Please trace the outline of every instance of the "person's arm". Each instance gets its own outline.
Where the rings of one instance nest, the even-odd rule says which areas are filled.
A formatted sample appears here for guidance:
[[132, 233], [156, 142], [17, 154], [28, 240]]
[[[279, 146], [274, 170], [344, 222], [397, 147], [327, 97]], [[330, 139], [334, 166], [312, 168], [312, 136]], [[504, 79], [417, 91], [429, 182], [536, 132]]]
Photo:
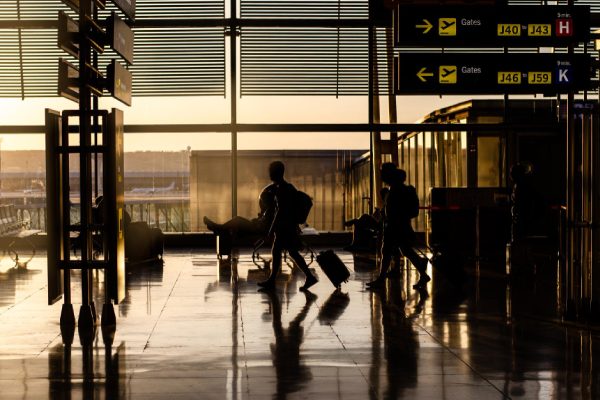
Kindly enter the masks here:
[[278, 194], [276, 193], [275, 192], [274, 199], [274, 205], [273, 203], [274, 208], [272, 220], [269, 229], [267, 233], [267, 238], [272, 238], [273, 236], [275, 227], [280, 217], [280, 212], [279, 214], [280, 207], [278, 206], [279, 198]]

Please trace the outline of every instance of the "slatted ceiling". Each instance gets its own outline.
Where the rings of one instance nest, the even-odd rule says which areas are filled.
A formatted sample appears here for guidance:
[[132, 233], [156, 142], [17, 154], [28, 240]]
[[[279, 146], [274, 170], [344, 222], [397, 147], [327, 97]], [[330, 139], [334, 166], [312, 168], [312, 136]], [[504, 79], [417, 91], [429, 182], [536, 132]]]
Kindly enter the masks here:
[[[159, 96], [174, 93], [181, 95], [225, 95], [225, 48], [223, 30], [216, 28], [198, 29], [161, 30], [159, 29], [136, 29], [135, 64], [130, 67], [133, 74], [133, 95], [138, 96]], [[78, 61], [56, 47], [56, 30], [22, 30], [23, 40], [23, 62], [26, 97], [56, 97], [57, 89], [58, 58], [62, 57], [74, 63]], [[16, 30], [0, 31], [0, 84], [0, 96], [8, 97], [21, 96], [21, 84], [19, 50]], [[107, 53], [99, 57], [99, 69], [104, 72], [114, 54]]]
[[[219, 1], [199, 0], [137, 0], [136, 5], [136, 19], [153, 18], [170, 19], [197, 18], [201, 19], [212, 18], [224, 18], [225, 8], [225, 4], [223, 0]], [[21, 19], [26, 20], [48, 20], [55, 19], [59, 10], [66, 11], [72, 15], [76, 14], [60, 0], [19, 0], [20, 4]], [[0, 20], [17, 20], [17, 0], [0, 0]], [[100, 16], [105, 17], [109, 15], [111, 11], [117, 11], [118, 9], [111, 1], [107, 1], [107, 6], [105, 10], [100, 11]]]
[[17, 8], [14, 0], [9, 2], [4, 0], [0, 2], [0, 20], [17, 20], [18, 18], [17, 12]]
[[368, 1], [351, 1], [347, 0], [339, 1], [330, 1], [317, 0], [309, 1], [251, 0], [241, 0], [241, 18], [256, 18], [261, 19], [284, 18], [311, 19], [334, 19], [339, 17], [341, 19], [368, 19]]
[[[76, 14], [60, 0], [19, 0], [20, 12], [20, 16], [22, 20], [47, 20], [56, 19], [60, 9], [72, 15]], [[17, 0], [0, 0], [0, 19], [13, 20], [17, 19]], [[9, 10], [13, 9], [12, 14], [10, 11], [6, 15], [1, 11], [5, 10]]]
[[[259, 95], [368, 95], [368, 32], [366, 28], [242, 28], [241, 39], [241, 59], [240, 88], [242, 96]], [[241, 0], [240, 13], [241, 18], [272, 19], [368, 19], [368, 0]], [[381, 92], [387, 92], [387, 64], [385, 54], [385, 41], [384, 30], [379, 33], [379, 85]]]
[[6, 97], [21, 97], [21, 79], [19, 65], [18, 31], [14, 30], [0, 30], [0, 94]]
[[65, 53], [56, 47], [57, 38], [57, 32], [54, 28], [50, 30], [22, 30], [23, 56], [24, 82], [25, 80], [25, 97], [39, 97], [56, 96], [57, 92], [58, 59], [60, 57], [71, 58], [65, 57]]
[[[205, 28], [191, 29], [176, 27], [167, 29], [135, 29], [135, 64], [129, 68], [133, 75], [133, 96], [208, 95], [225, 96], [225, 41], [223, 28]], [[17, 30], [0, 31], [0, 97], [52, 97], [57, 95], [58, 58], [62, 57], [75, 64], [77, 60], [57, 48], [57, 30], [22, 29], [23, 45], [24, 93], [21, 86], [20, 64]], [[214, 18], [224, 18], [224, 1], [179, 0], [175, 1], [137, 0], [136, 20], [153, 19], [173, 20], [187, 18], [203, 19]], [[20, 10], [21, 20], [56, 20], [60, 9], [77, 18], [75, 14], [59, 0], [20, 0]], [[0, 0], [0, 20], [17, 20], [17, 4], [15, 0]], [[104, 72], [111, 58], [120, 59], [114, 52], [107, 50], [99, 59], [99, 69]], [[109, 0], [107, 9], [100, 12], [100, 18], [104, 19], [116, 8]]]
[[[222, 28], [203, 28], [201, 29], [137, 29], [135, 43], [135, 63], [130, 69], [134, 77], [133, 86], [133, 94], [137, 96], [166, 95], [172, 94], [183, 95], [225, 95], [225, 42]], [[155, 67], [160, 64], [160, 68]]]
[[[331, 95], [335, 96], [368, 94], [368, 32], [366, 28], [260, 28], [243, 28], [241, 38], [241, 92], [242, 96], [257, 95]], [[385, 43], [385, 32], [382, 28], [378, 33], [378, 53], [379, 89], [381, 93], [386, 93], [388, 76]]]
[[152, 18], [171, 19], [193, 18], [194, 19], [198, 18], [202, 19], [209, 18], [224, 18], [225, 12], [225, 3], [223, 0], [219, 1], [195, 0], [137, 0], [136, 15], [136, 19]]
[[[304, 29], [282, 28], [248, 28], [242, 28], [240, 84], [242, 95], [291, 95], [298, 94], [321, 95], [366, 95], [368, 91], [368, 79], [367, 30], [356, 28], [310, 28]], [[194, 19], [225, 18], [225, 0], [137, 0], [136, 20], [173, 20], [171, 29], [146, 29], [136, 28], [135, 65], [131, 67], [133, 74], [133, 95], [138, 96], [203, 95], [225, 95], [225, 36], [222, 28], [184, 29], [177, 26], [177, 19]], [[21, 91], [20, 63], [17, 30], [0, 31], [0, 96], [56, 96], [57, 57], [71, 58], [56, 47], [56, 31], [23, 30], [23, 60], [25, 91]], [[368, 0], [240, 0], [240, 14], [242, 18], [270, 19], [368, 19]], [[59, 9], [75, 15], [61, 0], [19, 0], [21, 20], [55, 20]], [[385, 53], [385, 39], [382, 29], [378, 34], [378, 74], [380, 93], [387, 92], [387, 61]], [[18, 20], [16, 0], [0, 0], [0, 20]], [[600, 0], [576, 1], [576, 4], [590, 4], [595, 12], [600, 12]], [[103, 71], [110, 58], [118, 58], [114, 53], [108, 52], [99, 59]], [[108, 0], [109, 8], [99, 13], [102, 19], [116, 8]], [[541, 4], [541, 1], [514, 1], [510, 4]], [[466, 51], [482, 52], [481, 48]], [[584, 51], [580, 45], [575, 52]], [[493, 52], [502, 49], [484, 49]]]

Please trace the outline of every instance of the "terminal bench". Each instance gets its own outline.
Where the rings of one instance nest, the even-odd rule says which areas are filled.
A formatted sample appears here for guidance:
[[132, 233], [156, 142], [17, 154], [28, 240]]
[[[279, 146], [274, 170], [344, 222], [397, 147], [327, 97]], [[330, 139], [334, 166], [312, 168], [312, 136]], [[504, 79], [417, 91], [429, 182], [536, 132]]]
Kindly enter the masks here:
[[[33, 229], [28, 229], [27, 224], [19, 215], [14, 204], [8, 204], [6, 205], [0, 205], [0, 244], [4, 254], [8, 253], [17, 266], [25, 266], [32, 259], [35, 254], [35, 247], [29, 238], [41, 232], [41, 230]], [[23, 247], [28, 250], [26, 258], [20, 258], [19, 253]]]

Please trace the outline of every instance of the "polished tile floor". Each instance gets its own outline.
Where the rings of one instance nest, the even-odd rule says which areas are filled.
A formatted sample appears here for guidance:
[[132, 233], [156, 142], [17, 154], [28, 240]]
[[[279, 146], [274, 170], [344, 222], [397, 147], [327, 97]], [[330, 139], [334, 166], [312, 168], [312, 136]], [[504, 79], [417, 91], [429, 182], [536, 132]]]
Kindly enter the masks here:
[[[599, 339], [587, 330], [566, 327], [538, 318], [553, 307], [552, 285], [536, 284], [519, 291], [497, 277], [479, 278], [462, 294], [435, 275], [426, 292], [412, 290], [415, 274], [410, 268], [399, 278], [390, 280], [386, 288], [376, 292], [365, 291], [365, 282], [371, 279], [370, 265], [356, 262], [349, 253], [338, 252], [352, 271], [351, 280], [337, 293], [315, 264], [320, 281], [309, 294], [297, 291], [304, 278], [286, 271], [274, 293], [257, 293], [256, 281], [264, 276], [251, 261], [250, 252], [242, 252], [237, 263], [218, 263], [213, 251], [181, 250], [166, 253], [164, 266], [137, 268], [128, 272], [126, 301], [115, 307], [118, 323], [113, 342], [99, 328], [92, 343], [83, 345], [76, 331], [73, 344], [63, 343], [58, 322], [62, 304], [47, 307], [45, 257], [35, 257], [25, 269], [15, 269], [4, 259], [0, 265], [0, 399], [462, 399], [553, 399], [600, 398], [598, 371], [593, 362]], [[74, 274], [74, 299], [79, 298], [78, 277]], [[102, 275], [95, 282], [98, 294], [102, 292]]]

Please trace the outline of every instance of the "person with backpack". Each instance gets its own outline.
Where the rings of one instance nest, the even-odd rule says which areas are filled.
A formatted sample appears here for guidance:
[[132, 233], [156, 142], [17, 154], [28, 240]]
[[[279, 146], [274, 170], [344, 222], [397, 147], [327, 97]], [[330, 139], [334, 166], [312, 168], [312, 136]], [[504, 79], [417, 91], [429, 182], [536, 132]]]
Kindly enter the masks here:
[[268, 279], [257, 284], [261, 287], [267, 289], [274, 288], [277, 275], [281, 268], [283, 251], [287, 250], [290, 257], [306, 276], [306, 280], [300, 290], [306, 290], [318, 282], [317, 278], [312, 274], [305, 260], [299, 252], [303, 248], [300, 238], [300, 231], [299, 224], [305, 221], [307, 214], [306, 210], [307, 206], [302, 198], [309, 197], [301, 193], [291, 184], [284, 179], [285, 165], [280, 161], [274, 161], [269, 166], [269, 175], [275, 186], [275, 213], [272, 224], [269, 230], [268, 236], [273, 237], [272, 254], [271, 273]]
[[370, 288], [375, 288], [383, 285], [388, 274], [388, 269], [394, 257], [398, 257], [400, 252], [411, 261], [420, 274], [420, 280], [412, 287], [416, 289], [425, 287], [430, 278], [426, 273], [427, 259], [418, 255], [414, 249], [415, 234], [411, 224], [411, 219], [419, 215], [419, 202], [415, 187], [405, 184], [406, 172], [398, 168], [392, 163], [383, 163], [381, 170], [381, 178], [390, 188], [384, 202], [384, 222], [381, 266], [378, 278], [366, 284]]

